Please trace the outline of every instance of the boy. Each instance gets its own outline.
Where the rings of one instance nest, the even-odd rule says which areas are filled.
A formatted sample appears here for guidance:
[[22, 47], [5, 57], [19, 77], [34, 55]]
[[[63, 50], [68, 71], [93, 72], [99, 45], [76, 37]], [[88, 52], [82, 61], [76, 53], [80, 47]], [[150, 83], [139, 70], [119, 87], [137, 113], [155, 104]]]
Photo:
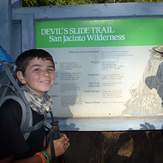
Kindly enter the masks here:
[[[12, 99], [7, 99], [2, 105], [0, 109], [0, 131], [1, 129], [0, 138], [0, 163], [9, 163], [13, 162], [26, 163], [42, 163], [50, 161], [51, 157], [53, 154], [51, 150], [51, 144], [45, 141], [47, 137], [47, 133], [44, 127], [39, 128], [38, 130], [32, 131], [29, 137], [25, 140], [20, 128], [21, 116], [21, 108], [20, 104]], [[31, 49], [22, 53], [17, 57], [16, 62], [16, 77], [20, 82], [22, 86], [21, 87], [25, 97], [30, 105], [32, 112], [33, 120], [33, 124], [37, 123], [41, 120], [45, 118], [46, 112], [49, 112], [52, 106], [52, 101], [50, 97], [47, 92], [51, 87], [55, 79], [55, 65], [51, 55], [47, 51], [40, 49]], [[63, 134], [59, 139], [53, 141], [55, 151], [55, 155], [58, 156], [62, 155], [67, 149], [69, 146], [69, 140], [66, 135]]]

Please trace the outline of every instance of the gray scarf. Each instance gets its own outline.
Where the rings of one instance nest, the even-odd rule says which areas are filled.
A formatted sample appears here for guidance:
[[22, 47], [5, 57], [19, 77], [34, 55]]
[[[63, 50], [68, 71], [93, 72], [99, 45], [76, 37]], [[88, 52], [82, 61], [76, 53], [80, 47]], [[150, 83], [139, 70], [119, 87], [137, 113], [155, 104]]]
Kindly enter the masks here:
[[33, 108], [31, 109], [39, 113], [40, 114], [45, 114], [51, 111], [52, 105], [53, 103], [51, 97], [46, 93], [42, 96], [40, 96], [36, 95], [36, 94], [31, 88], [23, 86], [22, 88], [24, 93], [25, 97], [29, 103], [31, 108]]

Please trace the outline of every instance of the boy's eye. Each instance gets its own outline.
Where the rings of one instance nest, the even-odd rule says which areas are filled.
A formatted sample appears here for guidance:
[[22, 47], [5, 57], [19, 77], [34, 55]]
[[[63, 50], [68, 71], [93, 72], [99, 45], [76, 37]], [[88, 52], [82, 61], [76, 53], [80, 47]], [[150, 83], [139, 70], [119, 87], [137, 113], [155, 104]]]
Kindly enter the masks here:
[[33, 71], [37, 72], [41, 70], [39, 68], [35, 68], [34, 70], [33, 68]]
[[48, 68], [48, 72], [53, 72], [54, 70], [54, 68]]

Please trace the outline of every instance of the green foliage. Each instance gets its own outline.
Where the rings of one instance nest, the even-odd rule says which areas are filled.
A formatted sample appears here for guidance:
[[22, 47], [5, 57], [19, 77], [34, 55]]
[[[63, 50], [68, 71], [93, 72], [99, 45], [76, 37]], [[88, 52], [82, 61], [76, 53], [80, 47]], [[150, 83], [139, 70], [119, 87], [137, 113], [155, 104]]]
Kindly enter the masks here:
[[23, 6], [25, 7], [36, 6], [40, 6], [55, 5], [70, 5], [83, 4], [87, 4], [102, 3], [116, 3], [120, 2], [118, 3], [127, 2], [163, 2], [163, 0], [23, 0], [22, 3]]
[[23, 2], [22, 2], [24, 7], [26, 7], [35, 6], [37, 2], [37, 0], [23, 0]]
[[81, 4], [85, 4], [96, 3], [96, 0], [23, 0], [22, 3], [23, 6], [26, 7], [35, 6], [39, 6], [54, 5], [70, 5]]
[[55, 0], [24, 0], [22, 2], [23, 7], [37, 6], [44, 6], [52, 4], [51, 3], [51, 1], [53, 1], [54, 6], [55, 4]]
[[56, 0], [56, 5], [68, 5], [81, 4], [85, 4], [92, 3], [92, 1], [90, 0]]

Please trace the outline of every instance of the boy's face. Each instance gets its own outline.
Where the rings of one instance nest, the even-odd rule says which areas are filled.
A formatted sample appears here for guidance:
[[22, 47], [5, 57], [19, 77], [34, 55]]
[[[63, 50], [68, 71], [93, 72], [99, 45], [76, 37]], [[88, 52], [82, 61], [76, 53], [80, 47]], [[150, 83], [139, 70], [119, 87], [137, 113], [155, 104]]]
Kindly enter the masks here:
[[49, 60], [47, 60], [39, 58], [33, 58], [29, 63], [26, 69], [24, 74], [23, 75], [21, 71], [17, 72], [17, 76], [20, 81], [22, 84], [27, 86], [33, 89], [37, 95], [41, 96], [50, 89], [51, 85], [52, 86], [55, 79], [55, 69], [53, 63]]

